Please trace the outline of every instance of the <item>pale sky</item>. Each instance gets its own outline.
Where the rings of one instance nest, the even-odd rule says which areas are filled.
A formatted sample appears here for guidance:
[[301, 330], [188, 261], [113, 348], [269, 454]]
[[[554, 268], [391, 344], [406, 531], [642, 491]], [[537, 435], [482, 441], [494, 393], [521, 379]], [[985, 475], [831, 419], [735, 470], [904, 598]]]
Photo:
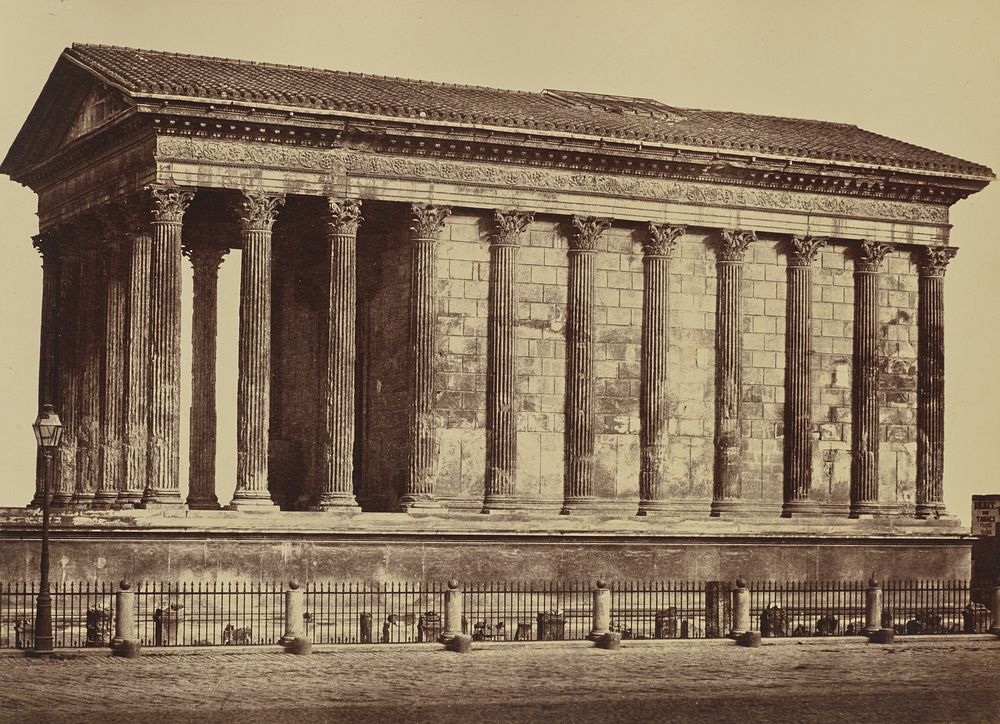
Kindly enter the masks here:
[[[0, 91], [0, 154], [7, 151], [63, 48], [74, 42], [101, 43], [523, 90], [566, 89], [651, 98], [679, 107], [727, 110], [844, 122], [1000, 169], [1000, 5], [994, 0], [841, 0], [835, 3], [817, 0], [519, 1], [490, 2], [429, 0], [410, 2], [308, 0], [280, 3], [251, 0], [173, 0], [153, 3], [134, 0], [0, 0]], [[946, 280], [947, 397], [945, 498], [949, 511], [969, 523], [972, 493], [1000, 493], [993, 454], [1000, 443], [1000, 395], [995, 357], [1000, 351], [998, 302], [1000, 187], [996, 184], [952, 208], [952, 243], [962, 248]], [[34, 441], [30, 428], [36, 409], [41, 269], [29, 239], [37, 230], [35, 194], [0, 176], [3, 238], [0, 286], [0, 506], [23, 506], [33, 494]], [[238, 254], [230, 256], [222, 268], [220, 324], [235, 327]], [[220, 401], [220, 451], [235, 449], [235, 385]], [[233, 475], [226, 455], [221, 455], [218, 494], [224, 502], [231, 496]], [[223, 338], [219, 368], [235, 372], [235, 343]]]

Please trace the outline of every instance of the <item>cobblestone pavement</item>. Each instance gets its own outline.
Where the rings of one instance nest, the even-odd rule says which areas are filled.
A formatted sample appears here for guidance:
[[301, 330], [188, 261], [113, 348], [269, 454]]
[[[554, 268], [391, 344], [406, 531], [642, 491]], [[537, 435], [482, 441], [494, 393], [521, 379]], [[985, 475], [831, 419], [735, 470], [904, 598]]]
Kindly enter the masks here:
[[780, 722], [873, 721], [1000, 722], [1000, 640], [906, 641], [888, 646], [825, 640], [769, 642], [758, 649], [744, 649], [727, 642], [626, 642], [621, 651], [601, 651], [584, 643], [484, 645], [467, 656], [446, 652], [435, 646], [368, 646], [326, 648], [304, 658], [262, 649], [237, 653], [231, 649], [175, 650], [168, 654], [147, 650], [139, 660], [113, 659], [103, 651], [65, 652], [59, 660], [37, 661], [7, 653], [0, 657], [0, 722], [181, 721], [217, 722], [336, 721], [408, 722], [412, 721], [487, 722], [763, 721]]

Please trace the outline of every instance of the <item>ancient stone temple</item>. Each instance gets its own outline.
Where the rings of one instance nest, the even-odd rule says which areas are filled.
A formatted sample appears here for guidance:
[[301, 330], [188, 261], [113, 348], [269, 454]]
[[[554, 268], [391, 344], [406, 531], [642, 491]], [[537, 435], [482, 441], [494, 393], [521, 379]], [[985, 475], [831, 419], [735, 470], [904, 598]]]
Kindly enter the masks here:
[[[4, 511], [6, 571], [29, 570], [45, 476], [56, 508], [56, 542], [79, 575], [91, 573], [98, 554], [111, 575], [186, 571], [194, 575], [351, 573], [373, 576], [543, 576], [615, 571], [645, 577], [792, 577], [968, 575], [970, 540], [943, 509], [944, 275], [954, 252], [948, 208], [994, 179], [988, 168], [841, 124], [683, 109], [651, 100], [555, 90], [526, 93], [112, 47], [77, 45], [64, 51], [0, 170], [37, 192], [43, 285], [38, 403], [53, 403], [66, 426], [58, 457], [38, 465], [38, 492], [28, 508]], [[238, 368], [235, 452], [216, 449], [217, 270], [229, 262], [240, 264]], [[180, 459], [182, 386], [191, 396], [189, 459]], [[182, 373], [181, 319], [192, 320], [191, 379]], [[236, 479], [218, 479], [215, 462], [220, 451], [237, 456]], [[193, 267], [193, 298], [182, 298], [182, 267]]]

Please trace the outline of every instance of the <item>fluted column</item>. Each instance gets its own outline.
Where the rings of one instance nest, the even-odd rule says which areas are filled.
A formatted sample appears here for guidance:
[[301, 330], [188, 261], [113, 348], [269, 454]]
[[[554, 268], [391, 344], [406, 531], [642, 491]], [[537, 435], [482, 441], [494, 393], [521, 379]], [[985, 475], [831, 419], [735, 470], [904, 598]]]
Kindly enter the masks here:
[[854, 314], [852, 414], [852, 456], [850, 516], [854, 518], [879, 513], [879, 417], [878, 394], [879, 360], [878, 349], [879, 271], [885, 256], [892, 250], [892, 246], [876, 242], [862, 242], [855, 262], [854, 279]]
[[[38, 405], [39, 409], [46, 404], [56, 404], [57, 399], [56, 356], [58, 337], [59, 305], [59, 253], [57, 236], [50, 232], [43, 232], [33, 237], [33, 245], [42, 258], [42, 301], [40, 330]], [[36, 459], [36, 478], [35, 493], [28, 507], [40, 507], [43, 503], [43, 495], [45, 476], [55, 474], [50, 463], [39, 447]], [[50, 500], [55, 488], [54, 484], [49, 491]], [[57, 409], [57, 414], [62, 414], [62, 410]]]
[[152, 188], [153, 212], [150, 277], [150, 374], [149, 443], [147, 465], [147, 482], [141, 505], [145, 507], [182, 504], [179, 485], [181, 343], [180, 322], [181, 308], [182, 220], [188, 205], [194, 196], [192, 191], [173, 188]]
[[190, 260], [193, 274], [192, 317], [192, 393], [190, 417], [189, 490], [187, 504], [190, 509], [218, 509], [219, 505], [216, 491], [215, 468], [217, 429], [216, 376], [218, 269], [229, 250], [216, 239], [197, 238], [196, 242], [185, 246], [184, 253]]
[[943, 491], [944, 451], [944, 278], [947, 265], [957, 252], [955, 247], [928, 247], [922, 250], [919, 267], [918, 330], [917, 466], [916, 505], [916, 518], [937, 518], [944, 514]]
[[813, 515], [819, 513], [819, 507], [810, 498], [812, 474], [811, 357], [812, 321], [812, 264], [818, 252], [827, 242], [826, 238], [808, 237], [793, 237], [788, 257], [786, 307], [784, 434], [784, 501], [782, 516]]
[[355, 398], [357, 286], [357, 269], [356, 242], [359, 225], [363, 219], [361, 215], [361, 201], [350, 199], [342, 200], [327, 198], [329, 217], [327, 222], [329, 283], [328, 292], [329, 303], [324, 347], [327, 351], [323, 372], [323, 434], [320, 447], [322, 477], [318, 505], [318, 510], [359, 510], [354, 492]]
[[716, 418], [713, 498], [710, 515], [717, 517], [729, 513], [735, 513], [741, 510], [741, 461], [742, 439], [741, 396], [742, 392], [742, 283], [744, 258], [747, 247], [757, 239], [753, 231], [734, 230], [721, 232], [717, 260], [716, 355], [715, 420]]
[[79, 316], [77, 324], [80, 371], [78, 395], [77, 444], [77, 479], [72, 501], [74, 507], [89, 508], [94, 499], [100, 476], [101, 467], [100, 454], [101, 374], [104, 328], [103, 296], [100, 255], [101, 251], [100, 228], [95, 218], [85, 217], [75, 225], [80, 238], [80, 288], [79, 305], [75, 311]]
[[516, 280], [517, 251], [520, 235], [534, 217], [532, 212], [495, 210], [496, 231], [491, 243], [488, 300], [486, 422], [486, 463], [483, 513], [517, 507], [517, 438], [516, 345], [516, 316], [518, 299]]
[[124, 429], [125, 453], [123, 482], [115, 507], [130, 508], [140, 503], [146, 486], [148, 466], [148, 431], [150, 379], [150, 310], [152, 235], [150, 223], [150, 209], [147, 198], [134, 199], [122, 208], [126, 226], [124, 253], [127, 259], [127, 334], [125, 354], [125, 406]]
[[72, 226], [60, 228], [58, 233], [59, 275], [59, 298], [58, 337], [56, 348], [58, 364], [57, 381], [58, 391], [56, 409], [63, 424], [61, 442], [58, 450], [56, 478], [58, 482], [51, 501], [54, 507], [69, 506], [76, 488], [77, 472], [77, 446], [79, 371], [78, 323], [79, 317], [79, 271], [80, 267], [79, 246]]
[[600, 236], [611, 226], [611, 219], [573, 216], [569, 240], [568, 303], [566, 333], [567, 361], [565, 407], [564, 500], [561, 515], [597, 508], [593, 490], [593, 472], [596, 435], [593, 400], [594, 356], [595, 257]]
[[435, 295], [437, 242], [447, 217], [451, 212], [449, 207], [413, 204], [411, 208], [412, 217], [411, 236], [410, 344], [412, 349], [413, 399], [409, 413], [409, 437], [408, 468], [403, 491], [397, 505], [403, 510], [420, 507], [438, 507], [434, 494], [434, 480], [437, 464], [437, 450], [433, 404], [434, 357], [436, 344], [436, 299]]
[[670, 327], [669, 292], [670, 256], [687, 227], [650, 223], [648, 236], [643, 245], [643, 308], [641, 338], [640, 379], [640, 443], [639, 500], [638, 515], [646, 515], [664, 511], [668, 505], [666, 494], [668, 455], [668, 428], [669, 404], [667, 389], [669, 374], [669, 331]]
[[124, 489], [125, 461], [125, 418], [126, 414], [125, 391], [126, 330], [127, 320], [126, 300], [128, 291], [127, 266], [123, 260], [125, 253], [124, 225], [122, 219], [104, 216], [105, 241], [103, 252], [104, 305], [103, 335], [104, 351], [101, 391], [102, 396], [101, 413], [100, 479], [93, 504], [94, 508], [109, 508], [116, 505], [120, 491]]
[[237, 483], [231, 507], [235, 509], [274, 507], [268, 487], [269, 416], [270, 412], [271, 230], [279, 208], [284, 202], [283, 196], [249, 192], [244, 194], [240, 218], [242, 247], [240, 295], [237, 397]]

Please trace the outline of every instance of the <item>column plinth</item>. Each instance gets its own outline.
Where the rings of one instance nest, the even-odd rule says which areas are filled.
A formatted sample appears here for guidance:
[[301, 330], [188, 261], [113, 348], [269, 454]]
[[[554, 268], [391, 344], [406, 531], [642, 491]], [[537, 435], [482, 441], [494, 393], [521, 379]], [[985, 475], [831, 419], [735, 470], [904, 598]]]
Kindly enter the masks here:
[[713, 498], [710, 516], [717, 517], [741, 512], [743, 508], [741, 484], [742, 423], [741, 410], [742, 375], [742, 282], [745, 251], [756, 238], [754, 231], [721, 231], [717, 262], [715, 417]]
[[880, 512], [879, 495], [879, 463], [878, 354], [879, 271], [885, 256], [893, 249], [891, 245], [874, 242], [863, 242], [855, 260], [854, 281], [854, 316], [852, 414], [852, 455], [850, 517], [857, 518], [876, 515]]
[[812, 326], [812, 264], [817, 253], [827, 242], [825, 238], [805, 237], [793, 237], [788, 258], [786, 307], [784, 438], [784, 502], [781, 517], [819, 514], [819, 506], [810, 497], [812, 477], [811, 352]]
[[118, 508], [135, 508], [141, 501], [146, 485], [148, 465], [148, 434], [150, 350], [150, 307], [152, 236], [148, 201], [144, 198], [125, 205], [122, 210], [126, 226], [125, 240], [128, 271], [127, 288], [127, 334], [125, 354], [124, 474], [123, 481], [116, 503]]
[[[57, 384], [56, 352], [57, 354], [60, 291], [59, 268], [59, 248], [57, 236], [51, 232], [43, 232], [32, 238], [34, 248], [38, 251], [42, 260], [42, 302], [40, 326], [39, 371], [38, 405], [39, 409], [46, 404], [56, 404]], [[42, 507], [44, 500], [45, 476], [51, 475], [51, 470], [42, 448], [38, 448], [36, 460], [36, 480], [35, 493], [28, 507]], [[50, 501], [54, 491], [51, 487], [49, 493]], [[61, 415], [63, 410], [59, 409], [57, 413]]]
[[124, 261], [124, 228], [120, 218], [104, 218], [105, 236], [104, 265], [104, 318], [103, 322], [104, 360], [101, 389], [102, 394], [101, 417], [100, 478], [93, 504], [94, 508], [110, 508], [115, 506], [124, 483], [125, 465], [125, 375], [127, 310], [127, 267]]
[[668, 397], [670, 324], [669, 291], [670, 257], [687, 227], [649, 223], [649, 236], [643, 244], [643, 310], [641, 334], [640, 385], [640, 454], [639, 489], [640, 497], [637, 515], [661, 514], [670, 510], [667, 492], [669, 402]]
[[217, 347], [218, 270], [229, 249], [220, 244], [221, 240], [200, 237], [185, 246], [184, 253], [189, 259], [193, 270], [192, 321], [192, 392], [190, 418], [190, 444], [188, 509], [211, 510], [220, 508], [216, 491], [215, 463], [217, 447], [216, 356]]
[[142, 507], [176, 506], [182, 504], [179, 487], [181, 342], [180, 318], [181, 308], [182, 218], [193, 196], [193, 191], [170, 188], [153, 188], [152, 192], [153, 210], [150, 279], [150, 391], [148, 425], [147, 480], [141, 503]]
[[490, 246], [490, 266], [488, 300], [486, 422], [486, 462], [483, 513], [517, 508], [517, 418], [518, 406], [516, 386], [516, 312], [518, 299], [516, 280], [517, 251], [520, 235], [533, 218], [533, 213], [496, 210], [495, 215], [496, 233]]
[[435, 295], [437, 242], [445, 222], [451, 211], [448, 207], [413, 204], [411, 208], [412, 217], [411, 240], [410, 342], [413, 356], [412, 373], [412, 402], [409, 413], [408, 428], [409, 445], [407, 473], [402, 494], [396, 504], [400, 510], [443, 507], [433, 494], [437, 463], [436, 424], [433, 408], [434, 357], [436, 342], [436, 299]]
[[918, 329], [917, 468], [916, 501], [916, 518], [938, 518], [945, 514], [943, 497], [944, 447], [944, 367], [945, 363], [944, 332], [944, 278], [947, 265], [957, 252], [955, 247], [930, 247], [923, 249], [919, 267]]
[[598, 242], [601, 236], [612, 224], [609, 218], [573, 217], [569, 239], [568, 302], [566, 333], [567, 367], [566, 372], [564, 482], [564, 501], [560, 513], [565, 515], [599, 510], [601, 506], [593, 492], [593, 475], [596, 434], [593, 403], [594, 351], [595, 260]]
[[320, 442], [321, 466], [320, 494], [316, 509], [347, 512], [360, 511], [354, 492], [355, 400], [357, 288], [357, 231], [362, 220], [360, 200], [339, 200], [328, 198], [329, 219], [327, 224], [328, 256], [328, 311], [325, 344], [320, 346], [326, 349], [322, 388], [324, 412], [324, 425]]
[[237, 482], [231, 509], [274, 509], [268, 486], [269, 417], [270, 410], [271, 232], [278, 207], [284, 203], [283, 196], [245, 192], [241, 210], [241, 234], [242, 246], [239, 323], [238, 379], [237, 384]]

